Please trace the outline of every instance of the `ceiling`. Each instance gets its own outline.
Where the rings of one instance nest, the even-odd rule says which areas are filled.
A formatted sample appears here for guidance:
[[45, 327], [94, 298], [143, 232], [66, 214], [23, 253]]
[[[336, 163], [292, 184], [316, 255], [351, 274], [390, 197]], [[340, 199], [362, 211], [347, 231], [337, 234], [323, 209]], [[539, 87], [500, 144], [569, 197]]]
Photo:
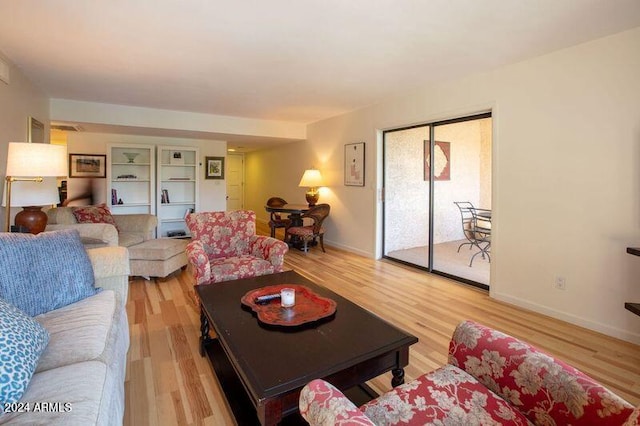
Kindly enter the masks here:
[[0, 0], [0, 50], [49, 96], [55, 98], [273, 120], [309, 123], [357, 109], [429, 84], [484, 71], [614, 33], [640, 26], [640, 0], [289, 0], [185, 1], [173, 0]]

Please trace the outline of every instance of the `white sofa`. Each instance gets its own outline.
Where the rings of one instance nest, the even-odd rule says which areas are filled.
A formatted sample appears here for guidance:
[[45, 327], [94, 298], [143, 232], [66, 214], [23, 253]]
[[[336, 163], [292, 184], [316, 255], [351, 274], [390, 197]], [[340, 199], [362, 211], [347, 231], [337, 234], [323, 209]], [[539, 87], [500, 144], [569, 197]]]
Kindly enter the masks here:
[[95, 295], [55, 310], [36, 316], [36, 320], [48, 330], [50, 335], [49, 342], [38, 363], [37, 369], [20, 401], [12, 406], [9, 413], [0, 414], [0, 425], [122, 425], [124, 412], [124, 385], [127, 353], [129, 345], [129, 330], [125, 306], [128, 292], [129, 261], [127, 249], [122, 247], [106, 247], [88, 250], [95, 276], [95, 286], [104, 289]]

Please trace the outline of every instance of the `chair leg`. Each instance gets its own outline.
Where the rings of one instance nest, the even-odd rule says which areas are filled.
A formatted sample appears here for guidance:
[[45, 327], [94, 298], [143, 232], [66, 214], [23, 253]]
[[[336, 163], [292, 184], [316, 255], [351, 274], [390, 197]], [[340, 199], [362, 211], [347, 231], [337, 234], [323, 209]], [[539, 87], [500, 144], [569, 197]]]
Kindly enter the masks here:
[[305, 237], [304, 240], [304, 251], [306, 255], [308, 252], [308, 241]]
[[273, 239], [275, 236], [275, 234], [276, 230], [274, 226], [269, 227], [271, 228], [271, 232], [270, 235]]
[[323, 235], [322, 233], [319, 237], [320, 246], [323, 252], [326, 253], [323, 242]]

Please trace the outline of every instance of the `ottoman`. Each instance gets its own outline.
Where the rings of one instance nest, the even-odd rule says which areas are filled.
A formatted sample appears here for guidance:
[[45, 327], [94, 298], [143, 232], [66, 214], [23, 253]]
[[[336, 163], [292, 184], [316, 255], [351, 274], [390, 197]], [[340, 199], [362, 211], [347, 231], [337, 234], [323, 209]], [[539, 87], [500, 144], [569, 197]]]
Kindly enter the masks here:
[[160, 277], [162, 278], [187, 265], [187, 260], [185, 248], [189, 240], [164, 238], [153, 239], [128, 247], [130, 262], [130, 275], [148, 277]]

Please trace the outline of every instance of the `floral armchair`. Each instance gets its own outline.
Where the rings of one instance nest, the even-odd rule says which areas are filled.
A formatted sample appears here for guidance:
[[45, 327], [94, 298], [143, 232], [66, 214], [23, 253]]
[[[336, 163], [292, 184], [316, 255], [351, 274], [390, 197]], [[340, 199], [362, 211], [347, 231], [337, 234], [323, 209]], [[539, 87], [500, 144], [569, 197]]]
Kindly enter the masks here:
[[319, 379], [310, 382], [301, 391], [299, 408], [302, 415], [312, 425], [380, 425], [411, 424], [502, 425], [639, 425], [640, 407], [636, 408], [576, 369], [511, 336], [470, 321], [465, 321], [456, 328], [449, 347], [449, 364], [424, 375], [409, 383], [399, 386], [358, 408], [331, 384]]
[[196, 285], [213, 283], [281, 272], [283, 268], [284, 256], [288, 249], [287, 244], [274, 238], [256, 235], [255, 212], [247, 210], [238, 210], [229, 212], [210, 212], [194, 213], [187, 216], [186, 223], [192, 235], [192, 240], [186, 247], [187, 257], [194, 275]]

